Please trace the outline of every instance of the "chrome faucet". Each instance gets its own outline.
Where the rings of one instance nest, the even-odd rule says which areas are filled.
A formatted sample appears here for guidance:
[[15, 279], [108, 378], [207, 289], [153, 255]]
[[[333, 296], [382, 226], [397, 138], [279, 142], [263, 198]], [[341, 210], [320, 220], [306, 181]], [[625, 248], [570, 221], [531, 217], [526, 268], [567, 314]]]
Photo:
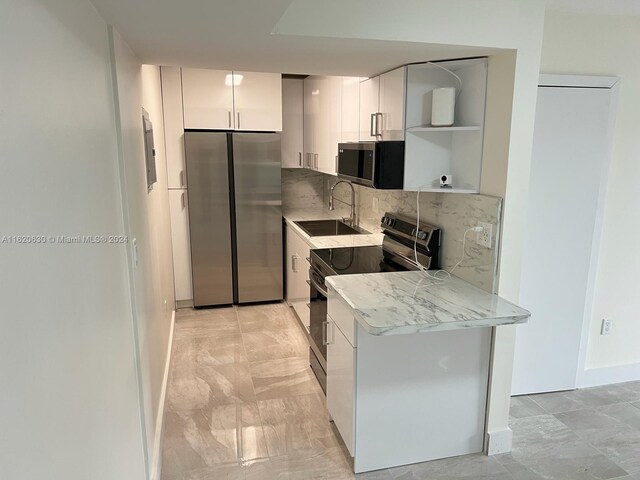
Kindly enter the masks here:
[[337, 185], [343, 183], [347, 184], [351, 189], [351, 201], [350, 205], [351, 209], [350, 217], [344, 217], [343, 220], [351, 226], [354, 227], [356, 219], [355, 208], [355, 191], [352, 183], [345, 180], [339, 180], [331, 187], [330, 191], [329, 206], [329, 210], [331, 211], [335, 210], [334, 203], [334, 190]]

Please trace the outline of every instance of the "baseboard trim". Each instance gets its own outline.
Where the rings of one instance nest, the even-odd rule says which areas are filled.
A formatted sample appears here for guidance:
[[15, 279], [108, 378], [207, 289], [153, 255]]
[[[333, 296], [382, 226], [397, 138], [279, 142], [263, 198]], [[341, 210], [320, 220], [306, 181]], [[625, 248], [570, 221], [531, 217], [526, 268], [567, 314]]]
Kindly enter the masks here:
[[156, 421], [156, 428], [153, 446], [152, 458], [152, 462], [150, 470], [150, 480], [160, 480], [161, 476], [161, 457], [164, 427], [164, 415], [166, 404], [166, 395], [169, 375], [172, 357], [172, 350], [176, 311], [174, 310], [172, 314], [167, 354], [164, 373]]
[[513, 433], [511, 429], [507, 427], [506, 429], [494, 432], [488, 432], [486, 440], [486, 455], [494, 455], [511, 452], [512, 448], [512, 441]]
[[583, 388], [634, 381], [640, 381], [640, 363], [588, 369], [584, 371], [579, 382], [578, 388]]
[[188, 299], [190, 300], [177, 300], [176, 303], [176, 309], [189, 308], [193, 308], [194, 304], [192, 299]]

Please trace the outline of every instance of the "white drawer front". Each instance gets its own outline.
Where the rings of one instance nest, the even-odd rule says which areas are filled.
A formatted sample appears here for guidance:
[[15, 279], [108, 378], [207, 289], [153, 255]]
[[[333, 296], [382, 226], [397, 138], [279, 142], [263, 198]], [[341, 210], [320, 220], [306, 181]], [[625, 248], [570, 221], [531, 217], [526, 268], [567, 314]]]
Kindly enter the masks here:
[[330, 287], [328, 287], [328, 314], [342, 332], [351, 345], [355, 347], [357, 346], [355, 322], [356, 322], [352, 308], [343, 300], [337, 292]]

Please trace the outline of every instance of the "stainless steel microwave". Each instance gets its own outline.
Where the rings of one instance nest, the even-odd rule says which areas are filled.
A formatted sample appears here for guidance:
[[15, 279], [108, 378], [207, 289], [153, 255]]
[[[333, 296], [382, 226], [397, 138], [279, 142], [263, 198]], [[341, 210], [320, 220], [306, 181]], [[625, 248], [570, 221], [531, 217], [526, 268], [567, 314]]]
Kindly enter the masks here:
[[358, 184], [379, 189], [402, 189], [404, 182], [404, 165], [405, 141], [381, 141], [377, 142], [339, 143], [338, 150], [337, 176]]

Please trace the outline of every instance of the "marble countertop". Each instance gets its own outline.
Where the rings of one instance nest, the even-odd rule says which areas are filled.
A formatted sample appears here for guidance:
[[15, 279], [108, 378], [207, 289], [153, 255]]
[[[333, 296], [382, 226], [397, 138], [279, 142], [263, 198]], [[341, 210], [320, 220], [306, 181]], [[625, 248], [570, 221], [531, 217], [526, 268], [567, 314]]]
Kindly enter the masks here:
[[530, 316], [529, 312], [496, 295], [488, 293], [454, 276], [447, 278], [443, 281], [435, 281], [423, 271], [344, 275], [325, 278], [331, 299], [332, 289], [347, 302], [355, 312], [358, 320], [368, 333], [375, 335], [392, 335], [457, 329], [473, 327], [485, 327], [526, 323]]
[[282, 213], [285, 220], [305, 241], [312, 249], [359, 246], [369, 246], [382, 245], [383, 233], [375, 233], [352, 235], [316, 236], [311, 237], [298, 226], [294, 221], [334, 219], [341, 219], [342, 217], [335, 212], [330, 211], [326, 209], [287, 209]]

